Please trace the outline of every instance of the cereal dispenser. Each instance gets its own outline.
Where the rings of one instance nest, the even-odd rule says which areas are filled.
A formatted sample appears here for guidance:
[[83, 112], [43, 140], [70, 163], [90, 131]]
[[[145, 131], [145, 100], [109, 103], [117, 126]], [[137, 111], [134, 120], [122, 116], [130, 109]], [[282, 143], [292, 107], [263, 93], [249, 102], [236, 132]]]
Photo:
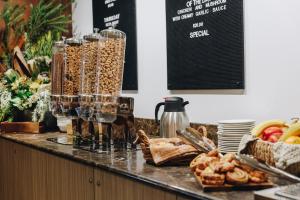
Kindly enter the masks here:
[[103, 123], [111, 123], [115, 121], [117, 117], [118, 102], [118, 98], [120, 95], [122, 87], [124, 66], [125, 55], [126, 41], [126, 34], [122, 31], [110, 28], [100, 32], [101, 39], [99, 41], [98, 59], [97, 70], [97, 81], [95, 99], [95, 113], [97, 121]]
[[71, 38], [66, 40], [65, 51], [65, 63], [63, 72], [62, 83], [62, 98], [61, 96], [62, 111], [65, 115], [66, 116], [70, 118], [77, 118], [76, 108], [79, 107], [79, 94], [80, 80], [79, 82], [80, 76], [80, 70], [82, 51], [82, 40], [75, 38]]
[[64, 41], [59, 41], [54, 44], [52, 51], [53, 52], [51, 70], [51, 96], [50, 111], [51, 109], [53, 115], [56, 117], [62, 116], [62, 112], [61, 110], [60, 103], [62, 92], [62, 80], [64, 65], [64, 51], [65, 46]]
[[[62, 114], [76, 122], [76, 131], [73, 122], [73, 146], [76, 148], [84, 149], [100, 153], [108, 151], [113, 151], [113, 149], [136, 148], [133, 144], [135, 137], [134, 118], [133, 114], [134, 98], [120, 96], [122, 87], [125, 56], [126, 34], [121, 31], [111, 28], [98, 33], [97, 29], [91, 34], [84, 36], [82, 40], [75, 38], [66, 39], [65, 43], [59, 44], [62, 60], [61, 65], [64, 67], [59, 67], [60, 72], [53, 68], [53, 77], [52, 81], [60, 85], [53, 85], [53, 96], [58, 95]], [[58, 77], [57, 73], [61, 74]]]
[[93, 100], [96, 89], [96, 74], [97, 60], [98, 48], [99, 36], [98, 29], [95, 28], [93, 34], [88, 35], [84, 36], [84, 40], [82, 46], [82, 60], [80, 72], [80, 88], [79, 95], [80, 113], [80, 117], [85, 120], [93, 120], [93, 109], [92, 104], [93, 106]]
[[[77, 124], [80, 134], [75, 136], [75, 147], [79, 147], [83, 143], [87, 141], [92, 149], [98, 148], [99, 142], [99, 134], [95, 134], [94, 121], [95, 121], [93, 104], [96, 85], [96, 72], [97, 60], [98, 48], [99, 36], [98, 29], [94, 29], [94, 33], [84, 36], [84, 39], [82, 43], [82, 60], [80, 68], [80, 79], [79, 102], [79, 106], [76, 110], [79, 117]], [[88, 128], [87, 132], [83, 130], [86, 125]]]
[[[100, 137], [100, 142], [102, 142], [103, 146], [110, 146], [112, 138], [111, 139], [112, 131], [112, 123], [117, 119], [118, 105], [119, 107], [118, 99], [120, 95], [122, 87], [124, 64], [125, 57], [126, 39], [126, 35], [124, 32], [111, 28], [109, 28], [100, 32], [100, 38], [98, 44], [97, 66], [96, 71], [97, 72], [96, 79], [96, 85], [94, 97], [94, 115], [96, 119], [100, 126], [99, 130], [101, 130], [99, 135]], [[105, 133], [101, 132], [104, 131]]]

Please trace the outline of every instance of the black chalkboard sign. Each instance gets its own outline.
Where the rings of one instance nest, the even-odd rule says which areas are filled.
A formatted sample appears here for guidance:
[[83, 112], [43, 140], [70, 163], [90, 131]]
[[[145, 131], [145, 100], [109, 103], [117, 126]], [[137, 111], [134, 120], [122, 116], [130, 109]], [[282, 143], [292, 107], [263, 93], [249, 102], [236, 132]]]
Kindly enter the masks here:
[[101, 30], [114, 26], [118, 29], [126, 33], [127, 38], [126, 45], [126, 56], [125, 60], [123, 86], [123, 90], [138, 90], [137, 73], [137, 47], [136, 24], [136, 7], [135, 0], [93, 0], [93, 21], [94, 27], [98, 28]]
[[167, 39], [168, 73], [168, 89], [173, 90], [198, 89], [244, 89], [244, 43], [243, 20], [243, 0], [166, 0]]

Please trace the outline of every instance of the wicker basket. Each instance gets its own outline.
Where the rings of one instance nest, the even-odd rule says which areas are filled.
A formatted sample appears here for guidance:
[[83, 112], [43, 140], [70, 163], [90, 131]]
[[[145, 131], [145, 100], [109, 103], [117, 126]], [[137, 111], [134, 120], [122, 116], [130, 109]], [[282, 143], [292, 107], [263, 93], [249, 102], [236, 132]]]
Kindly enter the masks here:
[[[146, 134], [143, 130], [139, 130], [137, 133], [138, 136], [135, 142], [136, 144], [140, 144], [144, 157], [147, 163], [151, 164], [155, 164], [150, 150], [150, 140]], [[200, 153], [197, 151], [195, 152], [191, 152], [180, 155], [177, 156], [158, 165], [169, 166], [176, 166], [189, 165], [189, 163]], [[202, 127], [198, 129], [202, 129], [203, 135], [207, 136], [207, 132], [205, 128]]]
[[[260, 161], [264, 162], [272, 166], [275, 166], [275, 160], [273, 152], [273, 146], [274, 144], [272, 143], [260, 140], [256, 140], [247, 144], [246, 152], [243, 152], [251, 155], [252, 155], [257, 159]], [[289, 166], [285, 169], [284, 170], [288, 172], [296, 175], [300, 175], [300, 163], [297, 163]]]
[[[185, 166], [189, 165], [189, 163], [198, 155], [194, 153], [189, 153], [191, 154], [186, 154], [179, 157], [173, 160], [170, 160], [160, 165], [167, 166]], [[149, 145], [142, 143], [140, 144], [143, 154], [144, 158], [148, 164], [155, 164], [150, 150]]]

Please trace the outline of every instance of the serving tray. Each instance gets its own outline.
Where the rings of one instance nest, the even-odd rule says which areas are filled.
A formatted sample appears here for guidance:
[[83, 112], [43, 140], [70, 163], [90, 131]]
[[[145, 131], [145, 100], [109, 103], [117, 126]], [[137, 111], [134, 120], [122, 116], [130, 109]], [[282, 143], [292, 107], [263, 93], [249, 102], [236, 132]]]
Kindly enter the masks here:
[[226, 184], [226, 183], [222, 185], [208, 185], [202, 184], [201, 178], [194, 173], [194, 175], [197, 181], [205, 192], [212, 191], [220, 191], [237, 190], [251, 190], [266, 189], [271, 188], [275, 185], [273, 183], [269, 181], [264, 183], [256, 184], [257, 183], [252, 183], [240, 185], [234, 185]]

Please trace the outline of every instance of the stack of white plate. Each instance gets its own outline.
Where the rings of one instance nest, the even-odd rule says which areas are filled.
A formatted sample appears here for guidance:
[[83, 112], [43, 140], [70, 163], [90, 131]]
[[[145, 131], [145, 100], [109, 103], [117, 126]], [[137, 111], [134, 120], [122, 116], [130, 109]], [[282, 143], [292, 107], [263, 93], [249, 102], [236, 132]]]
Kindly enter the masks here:
[[238, 150], [239, 145], [242, 138], [245, 134], [250, 134], [255, 125], [255, 120], [224, 120], [218, 122], [218, 146], [219, 150], [223, 153], [230, 153], [228, 152], [236, 153]]

